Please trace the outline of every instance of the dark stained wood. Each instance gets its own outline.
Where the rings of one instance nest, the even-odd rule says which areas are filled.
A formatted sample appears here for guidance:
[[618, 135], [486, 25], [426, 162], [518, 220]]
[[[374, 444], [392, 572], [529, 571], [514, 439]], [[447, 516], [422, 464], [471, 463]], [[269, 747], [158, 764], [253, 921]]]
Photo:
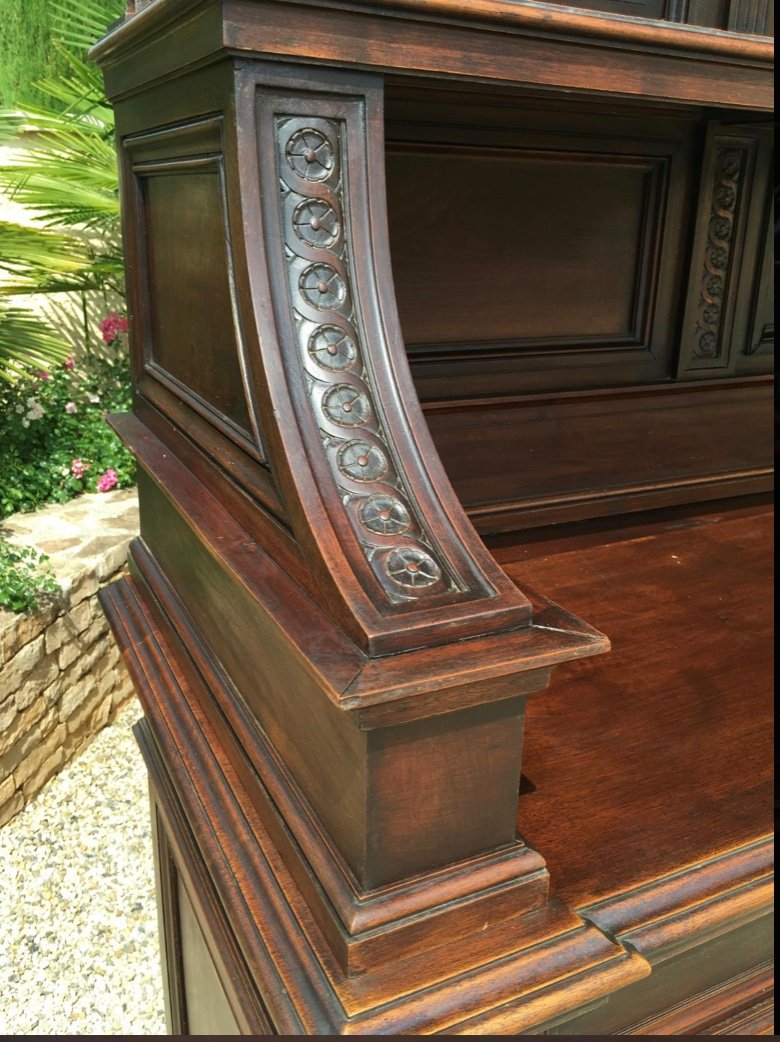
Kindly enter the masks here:
[[490, 533], [697, 501], [772, 489], [773, 453], [770, 422], [773, 411], [773, 384], [771, 378], [764, 381], [689, 383], [533, 395], [494, 400], [479, 398], [427, 404], [426, 415], [436, 444], [455, 487], [480, 532]]
[[134, 372], [134, 412], [111, 422], [138, 459], [142, 535], [131, 545], [129, 575], [100, 595], [145, 711], [137, 733], [151, 776], [168, 1025], [175, 1034], [421, 1034], [765, 1032], [772, 851], [768, 836], [769, 520], [768, 410], [773, 337], [768, 249], [771, 40], [745, 32], [767, 30], [761, 3], [637, 0], [628, 19], [621, 0], [566, 5], [477, 0], [139, 0], [95, 49], [116, 111]]
[[647, 974], [646, 960], [625, 951], [556, 903], [516, 924], [493, 921], [456, 951], [452, 943], [349, 979], [340, 971], [329, 948], [309, 916], [308, 910], [197, 702], [181, 687], [176, 659], [160, 634], [145, 626], [146, 639], [139, 642], [133, 612], [117, 611], [129, 592], [126, 583], [110, 588], [103, 601], [121, 642], [126, 661], [146, 700], [142, 746], [177, 866], [189, 878], [197, 878], [201, 917], [213, 931], [236, 937], [245, 963], [260, 970], [253, 986], [247, 982], [233, 945], [226, 945], [220, 976], [229, 980], [247, 1017], [252, 1009], [267, 1007], [280, 1033], [319, 1034], [518, 1033], [528, 1031], [563, 1010], [576, 1008]]
[[[766, 565], [772, 537], [772, 513], [729, 519], [728, 514], [706, 523], [610, 542], [555, 554], [523, 561], [522, 549], [496, 551], [508, 572], [554, 593], [604, 627], [613, 639], [608, 670], [584, 663], [566, 667], [567, 676], [542, 699], [529, 703], [524, 771], [536, 789], [520, 798], [518, 825], [521, 835], [544, 852], [555, 890], [576, 907], [677, 870], [682, 849], [689, 864], [739, 846], [771, 830], [771, 575]], [[590, 840], [596, 823], [610, 838], [608, 859]], [[549, 825], [565, 819], [565, 830]]]
[[[143, 19], [133, 20], [106, 37], [91, 53], [105, 68], [111, 95], [127, 92], [169, 70], [172, 60], [181, 68], [204, 61], [222, 44], [240, 51], [258, 52], [279, 59], [293, 57], [342, 65], [405, 70], [442, 76], [457, 75], [496, 81], [538, 83], [571, 89], [653, 97], [685, 102], [771, 110], [773, 103], [771, 64], [773, 53], [771, 42], [728, 33], [704, 32], [678, 25], [629, 21], [591, 12], [557, 11], [499, 0], [396, 0], [382, 7], [394, 15], [390, 18], [353, 0], [330, 2], [234, 0], [227, 6], [224, 27], [216, 3], [204, 5], [191, 0], [156, 4]], [[176, 57], [159, 43], [173, 19], [178, 19]], [[133, 49], [135, 62], [118, 66], [117, 54]]]

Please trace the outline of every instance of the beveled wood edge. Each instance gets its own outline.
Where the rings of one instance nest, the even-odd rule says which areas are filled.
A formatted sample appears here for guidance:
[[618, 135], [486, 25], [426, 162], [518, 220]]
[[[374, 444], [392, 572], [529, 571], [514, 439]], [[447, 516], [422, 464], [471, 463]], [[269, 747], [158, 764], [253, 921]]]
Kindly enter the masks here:
[[773, 908], [773, 833], [752, 842], [718, 854], [670, 874], [577, 909], [579, 914], [622, 943], [656, 963], [765, 914]]
[[[214, 658], [206, 650], [172, 591], [166, 588], [162, 576], [150, 574], [150, 559], [144, 561], [138, 580], [123, 580], [102, 597], [121, 647], [128, 629], [120, 621], [138, 608], [159, 632], [167, 650], [177, 663], [242, 779], [263, 793], [262, 802], [252, 801], [324, 931], [352, 965], [366, 957], [353, 942], [363, 940], [362, 948], [377, 952], [403, 933], [418, 947], [430, 946], [426, 938], [457, 936], [461, 915], [469, 913], [469, 906], [501, 902], [505, 915], [521, 914], [545, 902], [548, 894], [548, 875], [543, 858], [522, 842], [371, 891], [361, 891], [351, 872], [317, 822], [317, 817]], [[335, 917], [337, 932], [330, 928]]]
[[[527, 1030], [649, 974], [648, 961], [617, 944], [558, 905], [529, 917], [534, 927], [525, 943], [513, 936], [514, 946], [506, 950], [507, 938], [499, 933], [500, 953], [447, 946], [445, 979], [430, 979], [429, 952], [377, 972], [349, 980], [338, 968], [239, 780], [226, 760], [218, 740], [198, 704], [178, 700], [186, 715], [179, 720], [170, 716], [169, 692], [180, 680], [153, 631], [124, 634], [123, 655], [143, 703], [149, 732], [159, 753], [148, 762], [157, 795], [179, 805], [177, 846], [180, 850], [184, 822], [193, 835], [188, 855], [208, 870], [199, 877], [213, 915], [226, 918], [225, 908], [233, 910], [230, 922], [241, 955], [255, 985], [260, 974], [264, 990], [259, 1008], [267, 1008], [278, 1030], [295, 1034], [514, 1033]], [[487, 948], [495, 940], [491, 930], [476, 942]], [[104, 591], [101, 601], [110, 607], [112, 594]], [[120, 629], [124, 624], [117, 615], [112, 621]]]
[[[208, 490], [179, 461], [173, 452], [134, 415], [128, 414], [113, 422], [145, 471], [232, 578], [243, 586], [274, 620], [294, 654], [301, 658], [331, 700], [342, 709], [362, 709], [458, 688], [469, 705], [469, 686], [477, 682], [542, 669], [576, 658], [602, 653], [610, 648], [607, 637], [535, 593], [533, 624], [520, 629], [372, 659], [367, 658], [294, 582]], [[321, 635], [313, 652], [310, 635], [315, 630]], [[435, 696], [424, 714], [435, 714]], [[454, 707], [447, 701], [447, 711]]]
[[[626, 46], [659, 48], [697, 52], [762, 63], [772, 61], [774, 53], [773, 38], [601, 12], [571, 11], [556, 5], [527, 0], [524, 4], [511, 4], [496, 0], [382, 0], [382, 10], [374, 10], [363, 0], [330, 0], [326, 6], [371, 13], [381, 17], [404, 15], [431, 22], [454, 22], [476, 26], [483, 24], [547, 35], [582, 35]], [[151, 33], [161, 31], [182, 14], [203, 4], [203, 0], [158, 0], [112, 28], [89, 52], [89, 58], [101, 64], [109, 63], [119, 49], [124, 49]], [[291, 0], [297, 6], [324, 6], [323, 0]]]
[[773, 963], [769, 962], [699, 994], [656, 1017], [648, 1018], [631, 1027], [630, 1034], [639, 1036], [678, 1035], [716, 1035], [771, 1034], [774, 1020], [773, 998], [774, 986]]

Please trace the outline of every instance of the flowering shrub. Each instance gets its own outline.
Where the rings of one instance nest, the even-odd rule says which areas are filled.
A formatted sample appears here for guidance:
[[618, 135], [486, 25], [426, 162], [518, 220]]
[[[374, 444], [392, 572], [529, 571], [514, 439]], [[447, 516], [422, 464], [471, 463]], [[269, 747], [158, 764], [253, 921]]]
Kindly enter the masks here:
[[31, 611], [38, 607], [44, 595], [54, 595], [59, 588], [51, 571], [49, 559], [32, 548], [15, 546], [0, 538], [0, 608], [5, 608], [17, 613]]
[[105, 422], [105, 414], [130, 410], [130, 386], [129, 367], [122, 339], [127, 327], [127, 320], [111, 313], [101, 325], [104, 341], [118, 349], [111, 358], [90, 357], [78, 366], [71, 357], [52, 371], [36, 371], [6, 387], [0, 386], [0, 445], [3, 449], [0, 470], [0, 518], [18, 511], [31, 510], [47, 502], [64, 502], [83, 492], [105, 492], [111, 489], [128, 487], [134, 483], [134, 460]]

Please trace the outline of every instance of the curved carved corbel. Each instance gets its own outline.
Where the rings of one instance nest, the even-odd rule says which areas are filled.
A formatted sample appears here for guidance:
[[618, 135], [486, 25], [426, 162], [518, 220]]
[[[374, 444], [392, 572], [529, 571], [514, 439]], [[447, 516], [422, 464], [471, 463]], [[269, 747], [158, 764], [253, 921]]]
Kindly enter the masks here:
[[529, 625], [531, 604], [493, 561], [469, 522], [438, 460], [411, 380], [396, 311], [388, 249], [385, 205], [382, 85], [376, 78], [323, 71], [315, 76], [255, 70], [239, 73], [236, 120], [245, 248], [260, 349], [253, 368], [272, 465], [293, 532], [312, 572], [324, 606], [368, 654], [381, 654]]

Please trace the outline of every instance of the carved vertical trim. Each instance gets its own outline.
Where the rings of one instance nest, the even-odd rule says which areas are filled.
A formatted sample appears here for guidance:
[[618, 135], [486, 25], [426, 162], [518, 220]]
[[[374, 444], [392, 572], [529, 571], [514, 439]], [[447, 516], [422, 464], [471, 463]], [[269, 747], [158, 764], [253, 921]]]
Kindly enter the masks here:
[[720, 147], [716, 153], [714, 182], [710, 204], [710, 212], [695, 327], [693, 357], [715, 359], [721, 357], [723, 346], [723, 310], [729, 287], [734, 247], [735, 220], [743, 187], [747, 154], [746, 149], [734, 147]]
[[447, 564], [415, 508], [405, 471], [382, 423], [375, 380], [365, 361], [365, 329], [355, 300], [350, 218], [345, 209], [348, 171], [342, 121], [281, 115], [275, 118], [282, 227], [291, 311], [312, 411], [341, 502], [363, 552], [390, 603], [447, 592], [464, 591], [467, 585]]
[[733, 371], [737, 354], [741, 353], [743, 332], [737, 319], [740, 310], [741, 286], [746, 265], [750, 268], [750, 258], [745, 256], [747, 231], [751, 222], [751, 187], [755, 176], [758, 142], [755, 134], [747, 130], [738, 133], [721, 124], [714, 123], [709, 127], [704, 150], [686, 305], [681, 332], [678, 378], [703, 378]]

